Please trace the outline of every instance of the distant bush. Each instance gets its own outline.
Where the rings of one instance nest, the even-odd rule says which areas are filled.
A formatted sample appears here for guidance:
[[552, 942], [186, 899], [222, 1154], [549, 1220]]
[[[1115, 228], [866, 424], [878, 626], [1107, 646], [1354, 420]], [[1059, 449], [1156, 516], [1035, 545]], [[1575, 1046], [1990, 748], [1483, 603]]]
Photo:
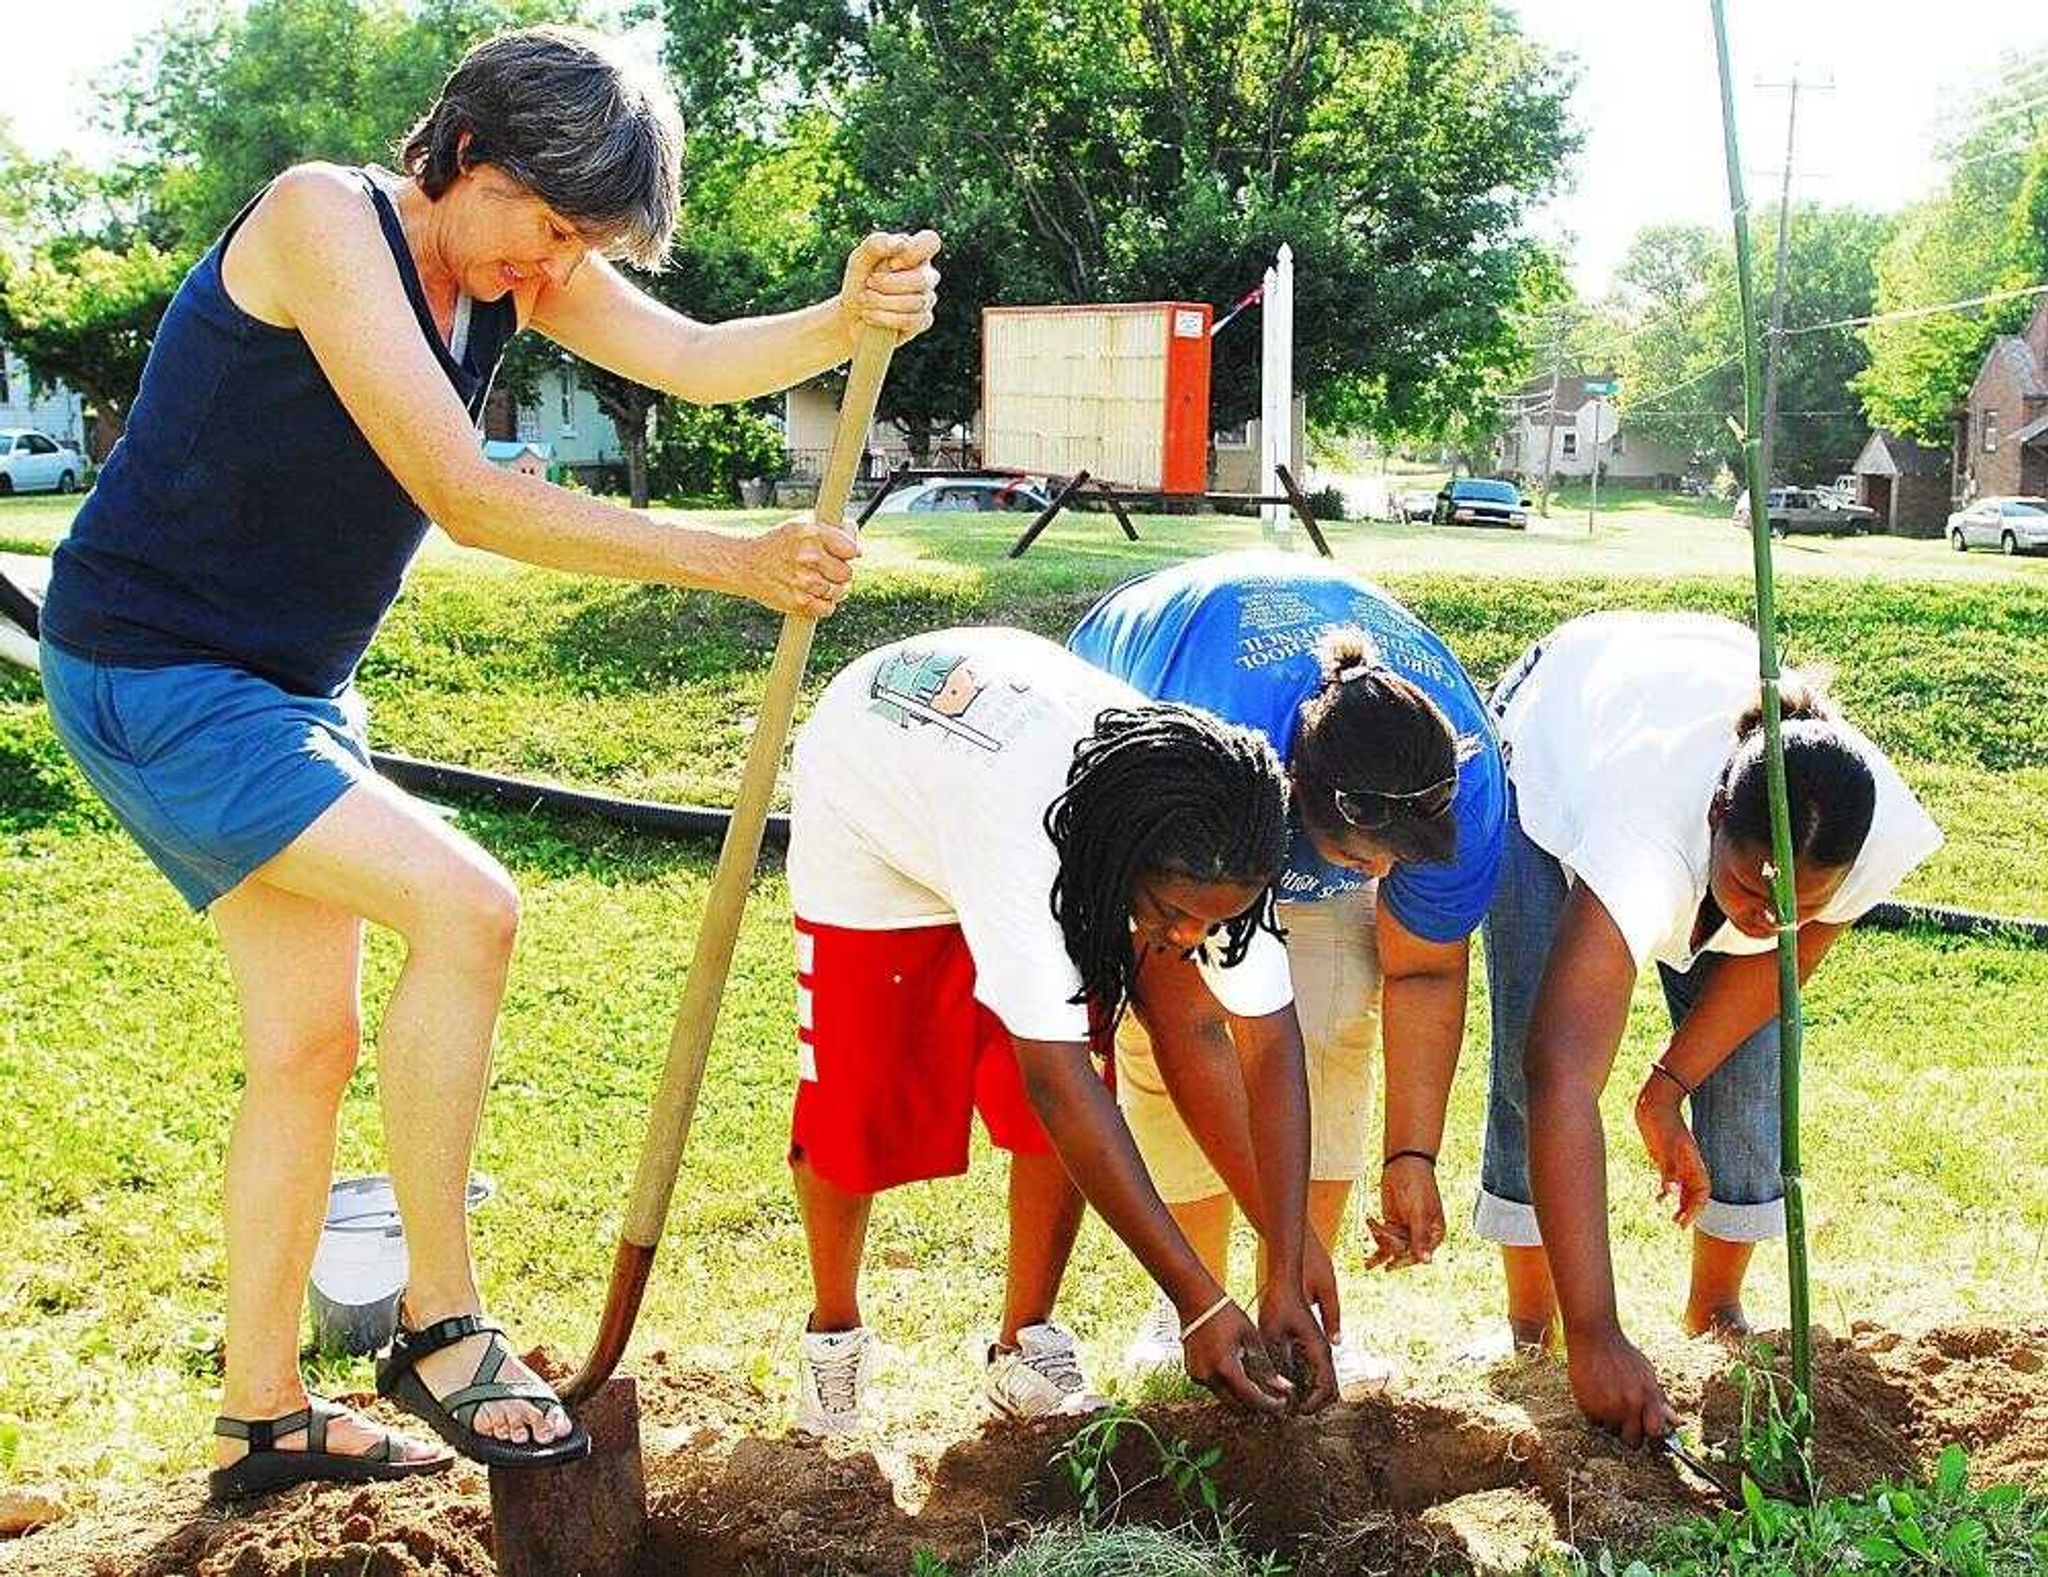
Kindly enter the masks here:
[[652, 497], [668, 501], [714, 498], [728, 507], [738, 501], [740, 481], [753, 478], [775, 478], [786, 474], [788, 463], [781, 430], [764, 416], [745, 406], [698, 407], [665, 399], [658, 409], [648, 451], [649, 490]]
[[1306, 495], [1311, 515], [1319, 521], [1343, 521], [1347, 519], [1344, 495], [1336, 486], [1327, 486]]

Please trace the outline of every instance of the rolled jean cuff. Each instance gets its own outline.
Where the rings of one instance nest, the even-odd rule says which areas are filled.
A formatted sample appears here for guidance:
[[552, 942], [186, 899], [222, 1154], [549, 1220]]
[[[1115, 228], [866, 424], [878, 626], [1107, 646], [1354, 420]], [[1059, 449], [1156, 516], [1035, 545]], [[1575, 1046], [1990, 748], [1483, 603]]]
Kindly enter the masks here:
[[1473, 1212], [1473, 1229], [1483, 1239], [1510, 1247], [1537, 1247], [1542, 1244], [1534, 1205], [1508, 1200], [1481, 1188]]
[[1785, 1231], [1785, 1206], [1782, 1198], [1755, 1204], [1733, 1204], [1710, 1199], [1694, 1222], [1695, 1229], [1705, 1235], [1725, 1242], [1758, 1243], [1781, 1237]]

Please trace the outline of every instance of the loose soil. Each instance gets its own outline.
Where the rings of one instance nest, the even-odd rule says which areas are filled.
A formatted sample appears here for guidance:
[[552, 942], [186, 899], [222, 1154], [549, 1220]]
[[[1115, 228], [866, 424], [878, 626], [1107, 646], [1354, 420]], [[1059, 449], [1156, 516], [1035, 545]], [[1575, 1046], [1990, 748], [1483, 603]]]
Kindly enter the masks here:
[[[1555, 1542], [1634, 1544], [1676, 1519], [1719, 1506], [1717, 1490], [1659, 1452], [1632, 1452], [1583, 1426], [1557, 1364], [1535, 1360], [1334, 1408], [1316, 1418], [1253, 1424], [1205, 1400], [1145, 1407], [1140, 1415], [1165, 1437], [1223, 1451], [1213, 1477], [1248, 1547], [1281, 1551], [1303, 1574], [1509, 1571]], [[962, 1438], [956, 1417], [927, 1416], [893, 1432], [886, 1448], [817, 1445], [786, 1433], [783, 1402], [730, 1373], [705, 1371], [658, 1353], [638, 1361], [651, 1523], [643, 1575], [829, 1572], [904, 1577], [921, 1549], [960, 1567], [1078, 1509], [1056, 1455], [1076, 1425], [983, 1426]], [[297, 1489], [234, 1516], [206, 1510], [198, 1474], [105, 1504], [0, 1549], [0, 1570], [49, 1577], [493, 1577], [486, 1479], [466, 1465], [442, 1479], [374, 1489]], [[1832, 1492], [1923, 1474], [1945, 1443], [1964, 1443], [1978, 1481], [2048, 1482], [2048, 1325], [1944, 1327], [1913, 1337], [1864, 1325], [1842, 1340], [1816, 1332], [1819, 1473]], [[1699, 1340], [1655, 1352], [1674, 1402], [1710, 1446], [1731, 1446], [1741, 1407], [1727, 1349]], [[1127, 1438], [1112, 1458], [1125, 1490], [1121, 1517], [1178, 1523], [1187, 1516], [1143, 1442]]]

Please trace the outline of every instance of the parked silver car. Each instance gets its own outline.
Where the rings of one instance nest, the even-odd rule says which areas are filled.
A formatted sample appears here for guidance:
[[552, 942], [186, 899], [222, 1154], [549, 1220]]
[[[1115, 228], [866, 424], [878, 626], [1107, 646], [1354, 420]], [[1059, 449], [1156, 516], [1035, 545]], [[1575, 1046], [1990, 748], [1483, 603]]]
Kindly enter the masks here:
[[[1778, 487], [1766, 493], [1766, 521], [1772, 535], [1782, 537], [1794, 533], [1854, 534], [1875, 530], [1876, 512], [1865, 506], [1835, 502], [1813, 489]], [[1747, 530], [1751, 526], [1748, 490], [1739, 492], [1730, 518], [1737, 527]]]
[[2008, 555], [2048, 549], [2048, 498], [2030, 497], [1985, 497], [1948, 516], [1947, 533], [1951, 545], [1958, 553], [1972, 547], [1994, 547]]
[[32, 429], [0, 428], [0, 495], [21, 492], [42, 491], [75, 492], [86, 474], [86, 463], [81, 455], [44, 433]]

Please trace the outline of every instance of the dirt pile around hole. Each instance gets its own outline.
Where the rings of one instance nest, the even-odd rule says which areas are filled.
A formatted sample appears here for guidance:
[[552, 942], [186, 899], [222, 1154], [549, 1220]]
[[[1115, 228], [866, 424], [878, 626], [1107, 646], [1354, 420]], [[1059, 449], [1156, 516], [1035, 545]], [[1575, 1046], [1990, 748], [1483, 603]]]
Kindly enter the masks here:
[[[1558, 1364], [1536, 1361], [1335, 1408], [1315, 1420], [1246, 1421], [1204, 1401], [1147, 1407], [1140, 1416], [1164, 1437], [1222, 1451], [1213, 1479], [1245, 1545], [1286, 1555], [1306, 1577], [1350, 1572], [1508, 1571], [1557, 1541], [1636, 1543], [1678, 1518], [1717, 1507], [1717, 1491], [1658, 1452], [1631, 1453], [1582, 1425]], [[920, 1415], [892, 1428], [885, 1445], [824, 1447], [786, 1434], [783, 1402], [727, 1370], [708, 1370], [655, 1354], [638, 1362], [652, 1524], [644, 1575], [819, 1572], [904, 1577], [920, 1549], [961, 1567], [1079, 1509], [1056, 1458], [1074, 1423], [981, 1429], [963, 1438], [957, 1413]], [[374, 1489], [297, 1489], [234, 1515], [207, 1511], [199, 1474], [117, 1499], [0, 1549], [0, 1572], [47, 1577], [493, 1577], [486, 1479], [467, 1465], [442, 1478]], [[1872, 1326], [1815, 1342], [1822, 1475], [1836, 1491], [1924, 1471], [1944, 1443], [1961, 1440], [1979, 1480], [2048, 1481], [2048, 1327], [1944, 1327], [1910, 1339]], [[1654, 1352], [1677, 1405], [1710, 1445], [1731, 1442], [1739, 1419], [1740, 1392], [1726, 1379], [1727, 1351], [1694, 1341]], [[1190, 1510], [1160, 1481], [1152, 1448], [1129, 1430], [1112, 1459], [1121, 1518], [1180, 1525]]]

